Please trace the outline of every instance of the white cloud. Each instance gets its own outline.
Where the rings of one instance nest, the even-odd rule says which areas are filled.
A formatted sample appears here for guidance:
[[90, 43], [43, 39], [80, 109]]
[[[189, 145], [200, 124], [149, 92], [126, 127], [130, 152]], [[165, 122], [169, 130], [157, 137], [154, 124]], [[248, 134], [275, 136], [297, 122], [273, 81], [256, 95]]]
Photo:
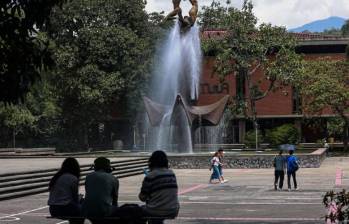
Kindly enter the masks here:
[[[292, 28], [297, 27], [309, 22], [320, 19], [324, 19], [331, 16], [338, 16], [346, 18], [349, 18], [349, 4], [348, 0], [253, 0], [254, 6], [254, 11], [260, 22], [272, 23], [274, 25], [286, 26], [288, 28]], [[155, 11], [159, 12], [163, 11], [168, 12], [172, 10], [172, 0], [147, 0], [148, 2], [146, 9], [149, 13]], [[184, 12], [188, 12], [191, 6], [188, 0], [182, 0], [181, 6]], [[198, 0], [200, 6], [206, 5], [210, 5], [213, 0]], [[230, 0], [233, 6], [240, 8], [242, 0]], [[227, 0], [219, 0], [224, 4]]]

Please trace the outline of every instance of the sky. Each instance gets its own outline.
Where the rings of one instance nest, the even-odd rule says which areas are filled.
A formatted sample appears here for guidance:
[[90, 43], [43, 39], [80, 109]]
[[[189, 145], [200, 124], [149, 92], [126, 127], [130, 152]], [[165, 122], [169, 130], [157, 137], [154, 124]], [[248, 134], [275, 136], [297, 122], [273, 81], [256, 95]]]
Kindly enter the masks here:
[[[349, 0], [252, 0], [254, 4], [254, 12], [260, 22], [265, 22], [280, 26], [285, 26], [289, 29], [301, 26], [312, 21], [327, 18], [331, 16], [337, 16], [345, 18], [349, 18]], [[146, 11], [151, 12], [155, 11], [158, 12], [164, 11], [166, 13], [172, 10], [172, 0], [147, 0]], [[182, 0], [181, 6], [184, 12], [188, 12], [191, 7], [189, 0]], [[240, 8], [243, 0], [230, 0], [233, 6]], [[200, 7], [204, 5], [210, 5], [213, 0], [198, 0]], [[225, 4], [227, 0], [218, 0]]]

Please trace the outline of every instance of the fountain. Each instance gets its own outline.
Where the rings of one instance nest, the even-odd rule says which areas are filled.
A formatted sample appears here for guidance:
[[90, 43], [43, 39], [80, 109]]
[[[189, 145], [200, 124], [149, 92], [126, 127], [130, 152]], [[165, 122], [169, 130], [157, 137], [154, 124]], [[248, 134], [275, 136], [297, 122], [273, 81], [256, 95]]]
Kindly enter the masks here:
[[[193, 139], [195, 129], [201, 126], [217, 125], [221, 118], [226, 104], [228, 100], [228, 95], [216, 103], [211, 105], [199, 107], [193, 105], [198, 99], [199, 93], [200, 77], [202, 65], [202, 57], [200, 38], [200, 30], [195, 24], [197, 9], [197, 1], [191, 0], [193, 7], [188, 14], [191, 16], [183, 18], [181, 14], [178, 14], [178, 19], [173, 27], [170, 31], [164, 43], [160, 48], [156, 65], [156, 69], [153, 75], [154, 78], [150, 93], [150, 98], [144, 97], [144, 102], [147, 113], [147, 122], [152, 128], [151, 133], [147, 136], [151, 135], [148, 145], [152, 145], [153, 150], [164, 150], [169, 152], [184, 153], [192, 153]], [[175, 10], [168, 15], [172, 16], [179, 12], [178, 11], [179, 4], [174, 6]]]

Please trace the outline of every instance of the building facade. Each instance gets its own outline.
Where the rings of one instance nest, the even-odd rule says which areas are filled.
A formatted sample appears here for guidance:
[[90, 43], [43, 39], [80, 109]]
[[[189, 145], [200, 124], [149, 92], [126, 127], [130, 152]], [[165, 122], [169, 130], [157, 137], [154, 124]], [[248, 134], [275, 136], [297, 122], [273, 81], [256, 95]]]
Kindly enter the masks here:
[[[264, 131], [271, 128], [285, 124], [294, 124], [298, 129], [301, 134], [300, 142], [315, 142], [327, 137], [326, 122], [326, 118], [335, 116], [330, 110], [325, 110], [320, 116], [308, 118], [300, 111], [300, 101], [296, 90], [290, 86], [287, 86], [270, 93], [264, 98], [256, 102], [257, 117], [260, 131]], [[346, 49], [349, 42], [349, 38], [301, 33], [294, 34], [298, 42], [297, 49], [297, 53], [302, 54], [305, 60], [318, 60], [325, 57], [331, 60], [346, 60]], [[210, 104], [216, 101], [226, 94], [235, 98], [239, 91], [246, 91], [247, 87], [245, 82], [240, 80], [232, 74], [226, 77], [225, 82], [220, 82], [218, 77], [213, 74], [213, 69], [215, 61], [215, 57], [205, 57], [203, 67], [203, 71], [201, 79], [200, 97], [197, 103], [200, 105]], [[234, 133], [230, 135], [231, 137], [226, 143], [244, 143], [245, 133], [253, 128], [252, 123], [246, 118], [237, 116], [232, 121], [231, 129]], [[254, 76], [254, 81], [262, 80], [260, 84], [262, 90], [267, 89], [269, 84], [269, 80], [265, 79], [262, 70], [258, 70]], [[203, 31], [202, 38], [219, 38], [224, 35], [224, 31], [213, 31]]]

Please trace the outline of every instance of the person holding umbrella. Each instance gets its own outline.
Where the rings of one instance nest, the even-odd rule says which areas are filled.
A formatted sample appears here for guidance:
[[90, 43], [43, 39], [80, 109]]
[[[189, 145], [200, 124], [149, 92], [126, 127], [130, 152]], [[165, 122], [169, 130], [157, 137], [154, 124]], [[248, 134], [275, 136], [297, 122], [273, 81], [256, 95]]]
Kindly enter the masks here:
[[274, 185], [274, 189], [277, 190], [282, 190], [284, 181], [284, 178], [286, 166], [286, 160], [284, 156], [281, 154], [283, 154], [283, 150], [280, 150], [278, 155], [274, 158], [273, 165], [275, 169], [274, 174], [275, 174]]

